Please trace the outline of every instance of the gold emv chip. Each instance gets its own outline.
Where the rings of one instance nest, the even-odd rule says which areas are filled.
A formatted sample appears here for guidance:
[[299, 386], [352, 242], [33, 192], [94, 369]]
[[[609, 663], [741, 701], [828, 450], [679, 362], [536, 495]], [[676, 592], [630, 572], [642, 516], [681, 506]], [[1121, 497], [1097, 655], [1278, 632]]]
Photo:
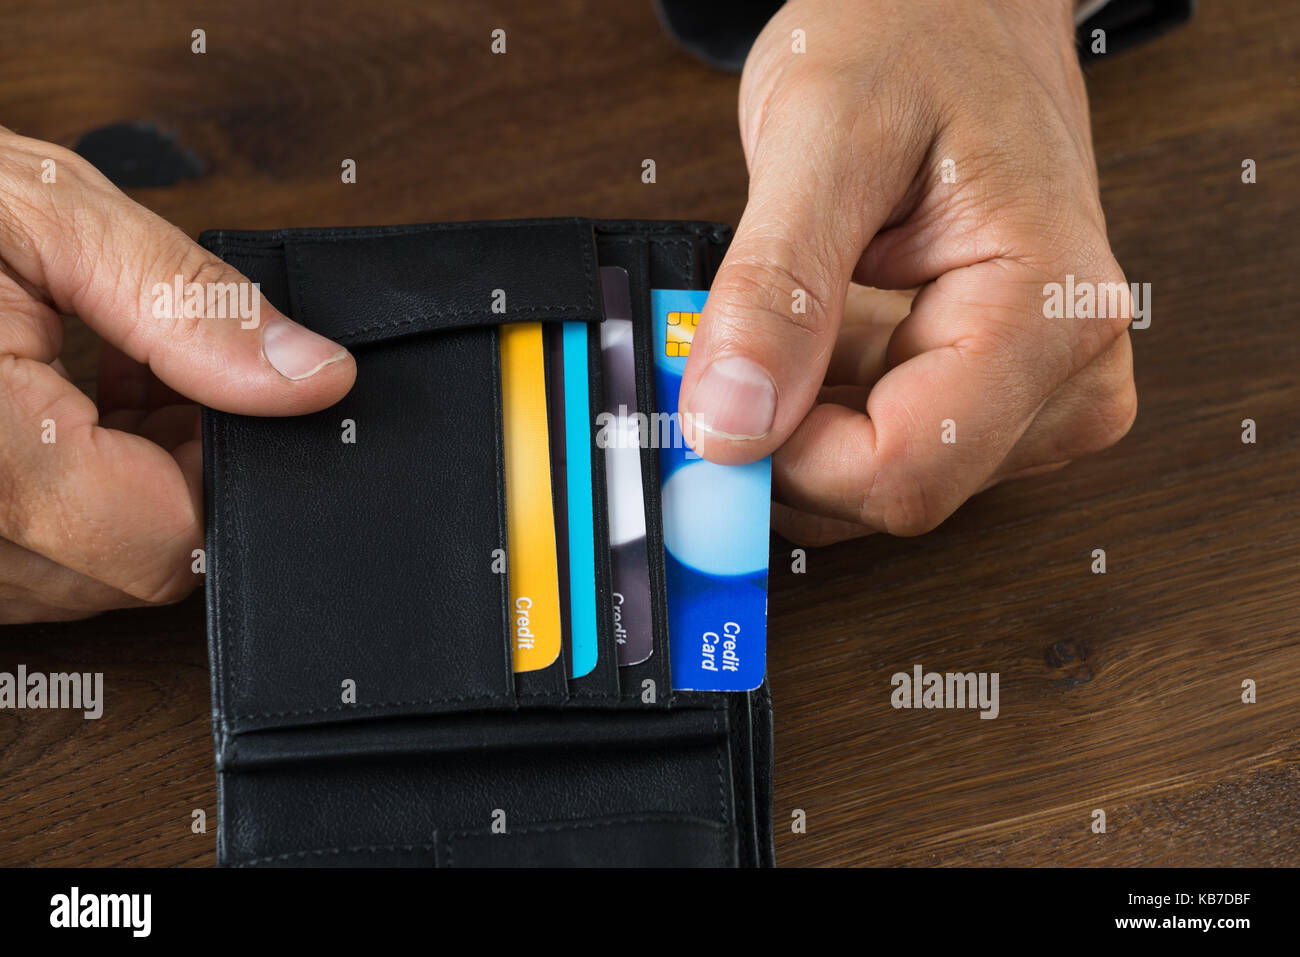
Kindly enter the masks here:
[[697, 312], [668, 312], [667, 317], [667, 333], [665, 345], [665, 353], [667, 357], [689, 357], [691, 343], [701, 315]]

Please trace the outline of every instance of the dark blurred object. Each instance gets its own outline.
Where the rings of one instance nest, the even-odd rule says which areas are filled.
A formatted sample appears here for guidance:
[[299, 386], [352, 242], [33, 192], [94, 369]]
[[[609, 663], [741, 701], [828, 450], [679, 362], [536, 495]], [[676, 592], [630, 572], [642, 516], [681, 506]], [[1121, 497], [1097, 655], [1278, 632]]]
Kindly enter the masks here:
[[[664, 27], [682, 46], [710, 65], [733, 72], [739, 72], [755, 39], [771, 17], [782, 6], [783, 0], [719, 0], [705, 5], [693, 0], [655, 0]], [[1076, 27], [1080, 56], [1085, 62], [1099, 55], [1091, 53], [1091, 36], [1094, 29], [1106, 30], [1107, 53], [1113, 53], [1150, 40], [1190, 18], [1195, 8], [1195, 0], [1109, 0], [1099, 7], [1095, 1], [1077, 6], [1096, 10]]]
[[[1081, 60], [1086, 62], [1142, 44], [1187, 21], [1195, 10], [1196, 0], [1111, 0], [1077, 26], [1077, 38]], [[1092, 32], [1097, 29], [1105, 30], [1106, 41], [1106, 54], [1093, 54], [1091, 40]]]
[[724, 0], [703, 4], [695, 0], [655, 0], [658, 11], [666, 30], [684, 47], [706, 63], [733, 72], [739, 72], [755, 39], [767, 22], [783, 4], [783, 0]]
[[119, 188], [163, 187], [172, 185], [184, 179], [201, 177], [204, 165], [195, 154], [179, 145], [174, 134], [164, 133], [153, 125], [144, 123], [119, 123], [95, 129], [83, 134], [74, 147], [75, 151], [94, 165]]

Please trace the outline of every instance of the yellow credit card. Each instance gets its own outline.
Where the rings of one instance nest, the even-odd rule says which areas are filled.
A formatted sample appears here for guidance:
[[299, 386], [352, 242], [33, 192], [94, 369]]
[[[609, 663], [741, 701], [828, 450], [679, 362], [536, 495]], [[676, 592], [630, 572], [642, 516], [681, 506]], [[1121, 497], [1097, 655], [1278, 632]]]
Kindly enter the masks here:
[[507, 566], [510, 593], [513, 670], [517, 673], [544, 669], [556, 661], [562, 646], [555, 520], [553, 508], [545, 378], [545, 361], [541, 323], [506, 323], [500, 327], [500, 340], [507, 524]]

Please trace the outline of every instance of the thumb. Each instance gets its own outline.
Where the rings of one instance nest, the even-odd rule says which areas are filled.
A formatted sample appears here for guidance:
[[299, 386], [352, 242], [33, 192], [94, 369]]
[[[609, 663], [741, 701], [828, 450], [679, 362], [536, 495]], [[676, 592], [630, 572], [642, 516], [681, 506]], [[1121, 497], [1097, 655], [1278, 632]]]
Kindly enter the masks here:
[[760, 459], [780, 446], [814, 405], [836, 340], [851, 276], [865, 246], [889, 212], [880, 187], [849, 166], [852, 150], [844, 148], [807, 149], [808, 135], [802, 129], [772, 132], [766, 128], [751, 163], [750, 197], [731, 246], [715, 278], [691, 345], [679, 403], [683, 433], [691, 447], [703, 457], [727, 465]]
[[[124, 196], [82, 158], [60, 151], [58, 184], [25, 189], [8, 200], [20, 205], [19, 215], [0, 217], [0, 259], [37, 290], [43, 290], [59, 312], [73, 313], [132, 359], [147, 364], [159, 380], [188, 398], [226, 411], [254, 415], [293, 415], [322, 409], [341, 399], [355, 380], [355, 363], [345, 348], [286, 318], [262, 298], [249, 279], [153, 213]], [[39, 229], [18, 225], [39, 222]], [[45, 153], [57, 148], [40, 144]]]

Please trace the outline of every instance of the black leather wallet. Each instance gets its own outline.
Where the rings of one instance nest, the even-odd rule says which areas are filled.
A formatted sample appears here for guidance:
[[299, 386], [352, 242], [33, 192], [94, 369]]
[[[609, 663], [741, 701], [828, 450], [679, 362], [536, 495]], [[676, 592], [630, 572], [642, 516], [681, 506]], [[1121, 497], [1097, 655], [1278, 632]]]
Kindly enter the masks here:
[[[494, 568], [493, 551], [506, 548], [498, 326], [509, 321], [585, 321], [592, 358], [598, 355], [602, 303], [598, 266], [623, 266], [631, 281], [639, 407], [655, 410], [650, 345], [650, 288], [708, 288], [730, 238], [728, 227], [710, 224], [566, 219], [339, 229], [205, 232], [200, 242], [256, 282], [268, 301], [299, 322], [349, 347], [359, 365], [355, 388], [333, 408], [298, 418], [257, 418], [204, 410], [208, 626], [219, 803], [218, 862], [228, 865], [772, 865], [772, 707], [766, 685], [751, 693], [707, 694], [671, 691], [656, 449], [642, 450], [654, 633], [654, 653], [643, 664], [619, 668], [613, 632], [603, 466], [593, 468], [601, 623], [599, 663], [585, 678], [569, 679], [563, 659], [544, 671], [512, 675], [507, 578]], [[506, 312], [493, 311], [494, 290], [505, 290]], [[592, 383], [593, 410], [602, 408], [599, 376]], [[355, 442], [341, 441], [349, 419]]]

